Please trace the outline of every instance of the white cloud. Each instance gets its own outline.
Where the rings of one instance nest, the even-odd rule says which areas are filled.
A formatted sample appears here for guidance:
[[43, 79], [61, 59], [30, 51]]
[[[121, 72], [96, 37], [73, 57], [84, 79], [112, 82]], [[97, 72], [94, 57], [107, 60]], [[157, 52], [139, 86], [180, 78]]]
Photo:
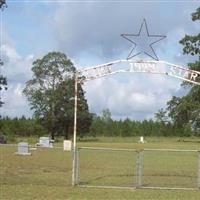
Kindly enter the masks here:
[[4, 45], [2, 46], [4, 65], [3, 70], [2, 70], [4, 75], [7, 77], [9, 83], [13, 84], [17, 84], [19, 83], [23, 84], [30, 79], [31, 75], [31, 71], [32, 63], [34, 59], [34, 57], [32, 54], [25, 57], [20, 56], [19, 54], [13, 46], [9, 45]]
[[32, 112], [31, 112], [27, 101], [25, 97], [22, 93], [24, 86], [25, 85], [19, 84], [15, 85], [9, 85], [7, 91], [3, 92], [3, 99], [5, 102], [5, 103], [1, 109], [1, 115], [3, 116], [16, 117], [20, 117], [23, 115], [30, 117], [32, 116]]
[[2, 70], [3, 75], [7, 77], [8, 85], [8, 90], [4, 91], [2, 94], [2, 98], [5, 103], [1, 109], [1, 115], [6, 116], [14, 117], [16, 116], [21, 117], [19, 116], [25, 115], [31, 117], [32, 113], [29, 108], [28, 103], [25, 97], [22, 92], [25, 86], [25, 82], [29, 80], [31, 76], [31, 69], [32, 63], [34, 56], [32, 55], [28, 55], [25, 57], [20, 56], [16, 50], [13, 46], [7, 44], [2, 46], [4, 62], [4, 66]]
[[21, 59], [21, 58], [17, 52], [16, 52], [15, 48], [11, 47], [13, 46], [7, 45], [2, 45], [1, 50], [5, 55], [6, 56], [11, 60], [13, 61], [11, 62], [16, 62]]
[[166, 103], [170, 98], [172, 94], [177, 92], [180, 88], [180, 81], [162, 76], [156, 75], [146, 75], [134, 74], [128, 75], [120, 74], [120, 76], [125, 76], [126, 81], [120, 81], [118, 77], [112, 77], [99, 79], [86, 83], [84, 87], [86, 92], [86, 96], [88, 100], [89, 106], [92, 112], [99, 113], [106, 108], [110, 108], [112, 115], [116, 118], [124, 118], [128, 117], [136, 119], [142, 119], [152, 117], [155, 112], [160, 108], [165, 107]]
[[[58, 47], [66, 52], [71, 56], [78, 56], [85, 51], [94, 53], [100, 57], [109, 58], [111, 59], [117, 55], [121, 55], [122, 51], [126, 51], [127, 47], [127, 43], [120, 36], [121, 33], [138, 33], [142, 19], [146, 17], [149, 31], [150, 34], [154, 34], [169, 35], [167, 34], [181, 28], [185, 32], [190, 31], [190, 35], [195, 32], [195, 25], [193, 25], [191, 18], [191, 14], [198, 5], [194, 3], [183, 3], [175, 2], [171, 3], [151, 2], [147, 3], [141, 2], [120, 2], [116, 3], [108, 2], [94, 2], [92, 3], [61, 3], [58, 7], [55, 13], [54, 19], [52, 24]], [[173, 38], [171, 37], [162, 42], [173, 42]], [[176, 38], [177, 43], [182, 38]], [[158, 49], [162, 46], [156, 45], [157, 49]], [[179, 12], [177, 15], [177, 8]], [[168, 51], [171, 51], [169, 47]]]

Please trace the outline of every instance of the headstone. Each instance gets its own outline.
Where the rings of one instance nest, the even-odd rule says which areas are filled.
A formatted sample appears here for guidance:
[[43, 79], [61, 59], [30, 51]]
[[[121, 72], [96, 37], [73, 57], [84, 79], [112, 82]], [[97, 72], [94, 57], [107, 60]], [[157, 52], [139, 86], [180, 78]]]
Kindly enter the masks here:
[[28, 143], [26, 142], [22, 142], [18, 143], [18, 152], [15, 153], [18, 155], [30, 155], [32, 154], [28, 152], [29, 148], [28, 147]]
[[39, 144], [43, 147], [49, 147], [49, 137], [40, 137], [39, 140]]
[[63, 143], [63, 150], [66, 151], [71, 151], [72, 147], [72, 143], [71, 140], [64, 140]]
[[144, 143], [145, 141], [144, 142], [144, 138], [145, 137], [141, 136], [139, 142], [140, 143]]
[[53, 146], [53, 142], [55, 141], [49, 139], [51, 138], [48, 137], [40, 137], [39, 139], [39, 143], [37, 143], [37, 146], [45, 147], [52, 148]]

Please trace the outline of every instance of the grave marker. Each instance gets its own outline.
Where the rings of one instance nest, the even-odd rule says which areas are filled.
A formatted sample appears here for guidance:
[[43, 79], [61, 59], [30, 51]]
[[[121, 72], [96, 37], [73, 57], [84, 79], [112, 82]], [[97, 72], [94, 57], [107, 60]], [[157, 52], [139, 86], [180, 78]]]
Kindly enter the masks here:
[[35, 144], [38, 146], [50, 148], [53, 148], [53, 142], [55, 141], [49, 139], [51, 138], [48, 137], [40, 137], [39, 139], [39, 143]]
[[32, 154], [27, 151], [29, 150], [28, 143], [26, 142], [21, 142], [19, 143], [18, 144], [18, 152], [15, 153], [18, 155], [30, 155]]
[[64, 140], [63, 143], [63, 150], [66, 151], [71, 151], [72, 147], [72, 143], [71, 140]]

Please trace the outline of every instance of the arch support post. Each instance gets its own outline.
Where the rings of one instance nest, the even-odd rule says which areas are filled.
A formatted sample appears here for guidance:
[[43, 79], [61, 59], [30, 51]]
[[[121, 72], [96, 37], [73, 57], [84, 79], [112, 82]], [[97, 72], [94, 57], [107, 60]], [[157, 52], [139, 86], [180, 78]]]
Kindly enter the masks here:
[[76, 143], [77, 127], [77, 104], [78, 88], [78, 76], [77, 72], [75, 72], [74, 79], [74, 119], [73, 136], [73, 154], [72, 171], [72, 184], [74, 187], [77, 183], [77, 169], [76, 171], [77, 167], [77, 150]]

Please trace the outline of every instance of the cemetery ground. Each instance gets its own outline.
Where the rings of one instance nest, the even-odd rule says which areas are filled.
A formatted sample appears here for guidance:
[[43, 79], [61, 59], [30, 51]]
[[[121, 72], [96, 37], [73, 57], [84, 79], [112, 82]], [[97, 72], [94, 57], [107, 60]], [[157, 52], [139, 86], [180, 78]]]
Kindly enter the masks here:
[[[0, 199], [5, 200], [18, 199], [22, 200], [26, 199], [29, 200], [36, 199], [41, 200], [46, 199], [50, 200], [69, 199], [136, 199], [140, 200], [149, 199], [159, 199], [163, 200], [170, 199], [184, 200], [200, 199], [200, 190], [167, 190], [145, 189], [111, 189], [72, 187], [71, 180], [72, 152], [63, 151], [61, 142], [58, 142], [53, 145], [61, 148], [39, 148], [31, 152], [32, 156], [23, 156], [15, 155], [17, 147], [2, 145], [0, 147]], [[80, 183], [91, 185], [103, 185], [126, 186], [130, 186], [134, 184], [134, 179], [135, 155], [131, 152], [120, 152], [92, 151], [82, 150], [80, 153]], [[172, 153], [148, 152], [144, 156], [144, 185], [149, 186], [194, 187], [197, 182], [196, 177], [198, 160], [196, 155], [192, 152], [176, 153]], [[189, 149], [200, 150], [200, 138], [158, 138], [144, 138], [148, 143], [140, 144], [137, 142], [140, 138], [88, 138], [78, 142], [78, 147], [92, 147], [115, 148], [138, 149], [146, 148], [161, 149]], [[37, 140], [34, 138], [22, 139], [36, 144]], [[20, 138], [19, 141], [23, 140]]]

